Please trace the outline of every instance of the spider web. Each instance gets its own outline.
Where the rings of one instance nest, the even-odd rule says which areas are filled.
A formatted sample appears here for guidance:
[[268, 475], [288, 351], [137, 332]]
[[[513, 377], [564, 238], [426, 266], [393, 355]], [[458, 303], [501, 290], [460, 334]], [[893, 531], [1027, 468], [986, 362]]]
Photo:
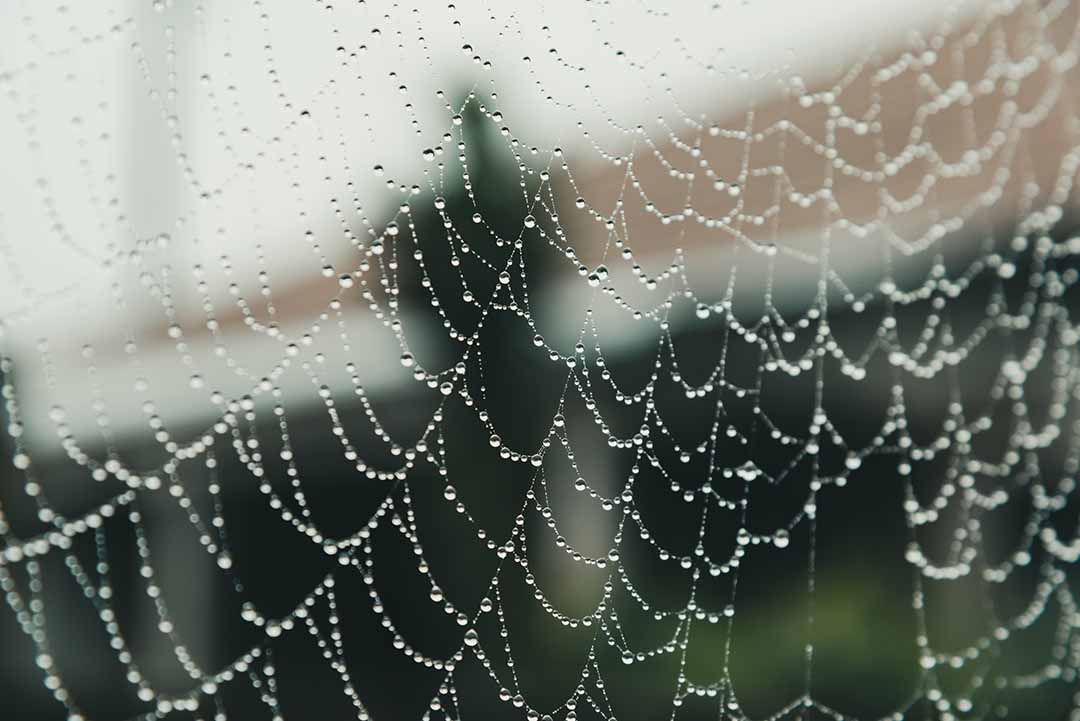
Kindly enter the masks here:
[[[414, 8], [396, 3], [188, 6], [161, 1], [132, 8], [24, 6], [19, 37], [0, 64], [5, 146], [28, 170], [4, 179], [0, 242], [8, 278], [0, 363], [13, 464], [24, 494], [4, 485], [0, 582], [17, 625], [32, 643], [45, 687], [73, 720], [97, 716], [66, 679], [78, 673], [45, 609], [66, 595], [89, 607], [141, 717], [228, 718], [233, 688], [246, 685], [271, 719], [305, 714], [282, 703], [292, 639], [314, 648], [358, 719], [373, 718], [371, 664], [411, 663], [425, 674], [391, 693], [394, 715], [468, 719], [493, 707], [529, 719], [639, 718], [640, 687], [660, 688], [669, 718], [985, 718], [1034, 709], [1040, 689], [1063, 688], [1071, 711], [1080, 661], [1075, 483], [1080, 461], [1080, 331], [1072, 319], [1080, 240], [1069, 232], [1080, 137], [1073, 104], [1080, 34], [1075, 4], [1017, 0], [937, 12], [932, 29], [823, 63], [794, 50], [745, 61], [710, 35], [745, 9], [585, 3], [572, 9], [517, 6]], [[890, 514], [904, 541], [889, 551], [901, 575], [870, 563], [858, 586], [895, 583], [905, 609], [894, 694], [866, 713], [834, 700], [818, 657], [837, 611], [822, 590], [842, 537], [870, 552], [852, 529], [887, 525]], [[189, 639], [198, 620], [168, 603], [183, 588], [160, 557], [207, 555], [247, 645], [219, 664]], [[156, 682], [131, 640], [114, 575], [133, 562], [154, 627], [187, 683]], [[749, 703], [740, 659], [762, 654], [790, 655], [794, 675], [770, 704]], [[154, 543], [163, 500], [195, 531], [179, 549]], [[255, 539], [230, 488], [252, 489], [276, 536]], [[796, 604], [798, 621], [756, 641], [779, 600]], [[249, 565], [274, 564], [274, 594]], [[143, 158], [124, 168], [118, 149], [133, 143]], [[48, 582], [47, 563], [61, 564], [65, 584]], [[889, 619], [851, 617], [856, 632]]]

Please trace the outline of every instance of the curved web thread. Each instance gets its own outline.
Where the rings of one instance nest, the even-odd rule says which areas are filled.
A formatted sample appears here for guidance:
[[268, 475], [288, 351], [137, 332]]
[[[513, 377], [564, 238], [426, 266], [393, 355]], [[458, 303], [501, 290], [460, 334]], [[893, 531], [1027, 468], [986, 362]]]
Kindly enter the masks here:
[[[619, 124], [597, 93], [590, 108], [559, 100], [559, 87], [525, 69], [540, 98], [575, 116], [599, 113], [619, 153], [581, 124], [573, 151], [528, 143], [500, 110], [496, 81], [477, 81], [459, 102], [440, 90], [442, 144], [420, 145], [416, 185], [376, 162], [369, 168], [397, 207], [390, 220], [376, 221], [355, 186], [352, 145], [380, 136], [373, 118], [347, 115], [344, 84], [359, 70], [361, 88], [394, 37], [439, 70], [424, 38], [435, 30], [400, 7], [320, 20], [341, 65], [304, 103], [292, 94], [272, 40], [276, 13], [258, 2], [250, 10], [266, 41], [231, 46], [222, 68], [251, 51], [271, 74], [269, 102], [288, 121], [280, 134], [260, 135], [230, 82], [202, 76], [208, 114], [230, 172], [204, 180], [187, 148], [176, 71], [176, 9], [162, 2], [143, 19], [106, 14], [36, 61], [10, 65], [2, 78], [20, 130], [47, 169], [48, 126], [37, 117], [38, 77], [47, 58], [66, 65], [86, 47], [130, 43], [135, 65], [169, 134], [176, 164], [198, 205], [178, 214], [177, 232], [142, 233], [117, 184], [107, 133], [96, 134], [90, 115], [74, 125], [83, 155], [76, 158], [104, 243], [70, 228], [48, 178], [37, 184], [43, 214], [64, 251], [106, 268], [118, 318], [143, 305], [154, 309], [154, 329], [124, 328], [123, 350], [159, 460], [146, 464], [126, 459], [93, 332], [77, 339], [98, 438], [80, 437], [60, 402], [46, 412], [20, 404], [18, 350], [4, 355], [2, 372], [14, 463], [36, 508], [37, 527], [19, 536], [0, 518], [5, 544], [0, 580], [17, 623], [34, 644], [46, 687], [74, 719], [92, 716], [70, 689], [45, 617], [50, 590], [42, 566], [57, 555], [95, 613], [146, 717], [228, 715], [223, 688], [248, 683], [274, 718], [287, 715], [279, 696], [279, 638], [308, 633], [362, 720], [370, 713], [346, 625], [374, 622], [394, 650], [431, 671], [424, 718], [467, 718], [461, 675], [478, 668], [487, 693], [526, 718], [633, 718], [612, 678], [620, 668], [655, 665], [667, 674], [670, 717], [757, 718], [740, 701], [739, 662], [740, 581], [752, 565], [799, 553], [804, 583], [799, 688], [765, 715], [769, 718], [856, 718], [817, 695], [815, 669], [819, 518], [833, 499], [871, 482], [899, 488], [911, 585], [913, 691], [882, 718], [975, 718], [1006, 711], [1005, 694], [1075, 681], [1080, 655], [1071, 568], [1080, 554], [1070, 521], [1080, 445], [1072, 404], [1078, 395], [1077, 331], [1070, 304], [1080, 243], [1066, 231], [1079, 155], [1071, 92], [1078, 50], [1076, 11], [1067, 2], [994, 4], [963, 29], [952, 19], [899, 55], [870, 50], [819, 92], [786, 75], [781, 81], [782, 110], [753, 107], [731, 126], [686, 107], [629, 47], [616, 52], [647, 103], [669, 95], [674, 111], [648, 126]], [[174, 500], [240, 601], [240, 621], [255, 631], [253, 644], [220, 668], [199, 661], [170, 608], [142, 505], [164, 493]], [[271, 613], [242, 581], [223, 486], [253, 482], [285, 534], [296, 534], [330, 561], [313, 587], [291, 589], [291, 607]], [[280, 172], [305, 223], [314, 206], [338, 230], [303, 233], [318, 304], [298, 333], [277, 321], [300, 301], [280, 290], [256, 185], [246, 177]], [[311, 487], [320, 459], [305, 456], [303, 425], [286, 406], [284, 385], [298, 380], [325, 410], [337, 453], [379, 500], [344, 533], [325, 529]], [[114, 605], [110, 537], [129, 527], [137, 566], [159, 632], [192, 682], [187, 691], [163, 691], [141, 670]], [[367, 316], [400, 347], [400, 364], [434, 408], [412, 435], [392, 431], [399, 408], [379, 405], [365, 387], [366, 354], [355, 316]], [[577, 677], [554, 703], [518, 670], [527, 640], [506, 597], [523, 591], [532, 608], [585, 641], [579, 653], [560, 659]], [[3, 240], [13, 282], [30, 302], [5, 317], [5, 342], [32, 340], [45, 384], [58, 396], [65, 339], [37, 338], [37, 312], [69, 303], [76, 318], [80, 287], [37, 291], [11, 236]], [[558, 379], [537, 443], [518, 447], [512, 418], [496, 411], [502, 367], [525, 354]], [[167, 336], [189, 394], [211, 402], [217, 417], [202, 433], [173, 433], [142, 371], [153, 336]], [[391, 544], [404, 544], [432, 606], [453, 620], [455, 642], [442, 654], [393, 612], [397, 572], [378, 553]], [[50, 492], [23, 424], [34, 413], [54, 426], [63, 452], [106, 497], [72, 514]], [[421, 503], [430, 486], [491, 562], [479, 589], [462, 594], [436, 560], [441, 532]], [[232, 267], [237, 260], [213, 247], [189, 269], [177, 266], [167, 252], [223, 218], [235, 208], [252, 232], [254, 287]], [[962, 644], [938, 645], [933, 627], [935, 589], [974, 580], [981, 584], [975, 609], [980, 631]], [[585, 611], [564, 609], [557, 581], [537, 565], [538, 546], [602, 578]], [[548, 340], [549, 275], [588, 291], [571, 344]], [[494, 524], [461, 454], [491, 457], [512, 489]], [[833, 382], [852, 395], [874, 383], [887, 397], [878, 414], [845, 428]], [[610, 343], [649, 327], [646, 372], [622, 379]], [[587, 503], [609, 517], [601, 547], [574, 538], [565, 510]], [[274, 349], [253, 368], [231, 348], [229, 318]], [[1042, 622], [1053, 629], [1035, 664], [1017, 672], [1009, 658], [1030, 653], [1014, 640]], [[550, 57], [525, 60], [576, 80], [580, 69], [545, 25]], [[912, 428], [923, 383], [945, 408], [932, 434]], [[502, 44], [528, 43], [529, 31], [515, 13], [490, 11]], [[590, 474], [588, 455], [609, 453], [623, 464], [614, 484]], [[1003, 553], [984, 530], [1019, 513], [1019, 531]], [[451, 10], [446, 18], [481, 71], [490, 61]], [[1023, 602], [1000, 608], [990, 587], [1015, 583], [1029, 577]], [[405, 79], [392, 75], [405, 99], [398, 120], [426, 133]], [[718, 63], [676, 40], [668, 49], [709, 76]], [[683, 508], [684, 533], [672, 533], [654, 510], [671, 501]], [[597, 11], [592, 38], [616, 44], [616, 20]], [[934, 143], [942, 117], [964, 141], [961, 152]], [[674, 596], [649, 572], [641, 557], [683, 580]], [[719, 242], [725, 256], [712, 286], [693, 257], [715, 260]], [[803, 303], [778, 300], [792, 279], [809, 280]], [[762, 489], [785, 489], [798, 503], [773, 509]], [[148, 58], [140, 31], [164, 38], [162, 58]], [[844, 274], [851, 253], [866, 254], [869, 272]], [[449, 339], [449, 355], [421, 338], [432, 327]], [[242, 379], [245, 392], [215, 391], [222, 375]], [[853, 317], [871, 317], [862, 339], [844, 331]], [[505, 209], [486, 201], [500, 182], [510, 188]], [[710, 676], [693, 667], [701, 653], [715, 659]], [[790, 224], [812, 217], [810, 233], [785, 233]], [[341, 587], [359, 580], [364, 592], [345, 601]], [[559, 503], [557, 483], [575, 489], [572, 504]], [[467, 438], [456, 425], [464, 416], [480, 430]], [[351, 401], [332, 380], [344, 367]], [[910, 80], [913, 90], [899, 98], [886, 89]], [[893, 146], [889, 123], [910, 120]], [[204, 358], [192, 349], [199, 333], [212, 351]], [[1050, 158], [1039, 146], [1048, 136], [1060, 141]], [[222, 477], [226, 455], [243, 479]], [[665, 14], [644, 4], [634, 10], [659, 21]], [[665, 228], [666, 247], [641, 228]], [[1002, 205], [1019, 221], [1002, 231]], [[965, 374], [987, 380], [972, 395]], [[353, 52], [350, 34], [373, 39]], [[493, 125], [495, 140], [469, 127]], [[848, 215], [863, 193], [871, 203]]]

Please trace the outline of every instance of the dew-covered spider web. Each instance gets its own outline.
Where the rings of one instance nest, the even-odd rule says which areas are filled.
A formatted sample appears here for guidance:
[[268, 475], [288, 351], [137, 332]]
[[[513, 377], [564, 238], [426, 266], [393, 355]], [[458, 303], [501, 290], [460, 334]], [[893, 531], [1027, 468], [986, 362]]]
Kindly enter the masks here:
[[370, 0], [25, 3], [0, 8], [0, 360], [8, 461], [0, 482], [1, 671], [21, 680], [4, 687], [4, 718], [379, 719], [1080, 719], [1080, 544], [1076, 482], [1080, 467], [1080, 233], [1073, 214], [1080, 161], [1080, 6], [1066, 0], [971, 2], [446, 2]]

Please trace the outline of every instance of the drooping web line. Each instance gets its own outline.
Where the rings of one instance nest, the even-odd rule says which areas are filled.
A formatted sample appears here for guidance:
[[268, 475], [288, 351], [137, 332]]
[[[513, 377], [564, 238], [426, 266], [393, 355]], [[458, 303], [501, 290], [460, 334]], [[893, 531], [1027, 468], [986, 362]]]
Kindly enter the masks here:
[[[275, 660], [282, 636], [309, 634], [361, 719], [369, 718], [364, 681], [349, 670], [368, 649], [348, 647], [343, 624], [377, 625], [399, 653], [436, 673], [423, 718], [469, 718], [457, 679], [467, 665], [482, 669], [488, 692], [528, 719], [620, 718], [616, 670], [671, 659], [670, 718], [703, 698], [716, 718], [747, 719], [731, 668], [739, 657], [740, 573], [773, 554], [801, 553], [806, 570], [804, 685], [768, 718], [853, 718], [815, 696], [815, 586], [821, 567], [815, 544], [822, 507], [860, 483], [902, 487], [917, 679], [907, 700], [884, 718], [980, 718], [1004, 712], [999, 693], [1078, 681], [1080, 611], [1070, 580], [1080, 553], [1074, 494], [1080, 459], [1080, 331], [1072, 317], [1080, 239], [1062, 233], [1080, 160], [1074, 100], [1080, 37], [1076, 8], [1063, 2], [995, 2], [964, 22], [951, 17], [900, 51], [868, 50], [819, 90], [777, 74], [781, 111], [754, 107], [717, 120], [690, 107], [648, 57], [619, 42], [618, 11], [585, 3], [579, 10], [591, 44], [610, 49], [643, 124], [621, 122], [560, 40], [556, 21], [540, 33], [551, 49], [514, 64], [527, 101], [601, 123], [568, 125], [565, 146], [532, 144], [512, 120], [529, 106], [501, 109], [496, 58], [536, 36], [512, 8], [485, 8], [501, 47], [482, 47], [453, 6], [421, 15], [405, 4], [318, 5], [311, 45], [331, 45], [335, 64], [311, 98], [295, 96], [272, 37], [280, 10], [256, 0], [226, 19], [158, 0], [150, 13], [93, 9], [61, 39], [34, 32], [56, 8], [25, 7], [34, 54], [10, 59], [0, 74], [5, 112], [38, 162], [30, 177], [44, 222], [37, 230], [65, 254], [107, 271], [106, 283], [45, 288], [19, 259], [36, 237], [10, 232], [22, 209], [1, 204], [0, 251], [21, 303], [3, 318], [3, 393], [15, 468], [37, 510], [37, 528], [18, 535], [1, 514], [0, 584], [17, 623], [34, 644], [45, 685], [73, 720], [93, 715], [68, 688], [45, 615], [53, 595], [79, 593], [93, 609], [147, 719], [190, 711], [200, 718], [227, 718], [224, 687], [249, 683], [274, 719], [284, 717]], [[121, 47], [135, 67], [176, 162], [158, 167], [196, 201], [148, 236], [118, 180], [114, 106], [71, 108], [63, 129], [40, 116], [50, 66], [81, 83], [96, 78], [95, 51]], [[243, 605], [239, 621], [258, 631], [258, 641], [222, 668], [199, 662], [170, 610], [142, 503], [158, 494], [173, 498]], [[376, 157], [381, 132], [371, 114], [351, 115], [349, 96], [377, 83], [401, 86], [395, 121], [429, 137], [406, 80], [392, 69], [400, 53], [425, 58], [424, 71], [440, 76], [428, 37], [451, 31], [479, 77], [460, 98], [441, 88], [441, 143], [416, 145], [415, 182]], [[286, 533], [299, 535], [338, 563], [312, 588], [293, 587], [284, 557], [282, 579], [296, 603], [274, 615], [246, 588], [233, 544], [223, 486], [253, 482]], [[35, 323], [57, 307], [78, 319], [82, 292], [104, 292], [122, 320], [150, 307], [153, 323], [124, 328], [120, 349], [160, 462], [127, 460], [98, 357], [110, 352], [89, 327], [67, 327], [64, 338], [44, 337]], [[322, 461], [306, 455], [282, 386], [298, 377], [324, 412], [355, 482], [376, 488], [381, 500], [344, 535], [325, 531], [309, 489]], [[508, 417], [492, 412], [490, 327], [504, 317], [525, 329], [516, 350], [559, 372], [561, 390], [536, 447], [513, 447]], [[132, 651], [113, 598], [111, 535], [121, 522], [131, 529], [146, 599], [191, 686], [181, 693], [158, 690]], [[523, 646], [504, 597], [521, 589], [552, 623], [586, 639], [583, 653], [561, 661], [579, 672], [561, 703], [540, 705], [518, 670]], [[431, 553], [441, 531], [425, 525], [415, 501], [429, 483], [495, 564], [476, 602], [456, 598]], [[338, 232], [305, 231], [299, 265], [317, 305], [302, 325], [278, 323], [295, 301], [272, 265], [277, 245], [258, 193], [259, 175], [280, 179], [305, 226], [336, 225]], [[364, 385], [371, 362], [355, 324], [361, 316], [400, 347], [400, 369], [436, 405], [415, 436], [391, 435], [395, 405], [378, 406]], [[990, 588], [1034, 568], [1025, 602], [1003, 614], [986, 591], [972, 607], [984, 630], [964, 647], [939, 646], [929, 625], [929, 586], [977, 581]], [[385, 544], [405, 544], [436, 614], [443, 610], [458, 627], [455, 649], [439, 656], [386, 602], [396, 577], [376, 553]], [[494, 528], [453, 460], [451, 413], [465, 409], [484, 429], [485, 441], [464, 453], [496, 457], [518, 495]], [[196, 124], [183, 116], [176, 26], [182, 16], [230, 39], [194, 91], [217, 158], [202, 157], [188, 147]], [[173, 433], [142, 370], [153, 342], [175, 350], [175, 386], [215, 409], [203, 432]], [[39, 372], [57, 394], [64, 352], [81, 360], [97, 433], [77, 434], [64, 404], [20, 404], [20, 378]], [[604, 579], [586, 612], [565, 610], [536, 567], [537, 547], [549, 548]], [[587, 293], [573, 344], [548, 340], [536, 290], [547, 271]], [[517, 174], [512, 210], [485, 205], [485, 178], [466, 133], [471, 113], [494, 132], [496, 152]], [[108, 498], [77, 513], [65, 513], [38, 461], [59, 452]], [[828, 380], [844, 377], [846, 395], [882, 387], [889, 399], [855, 434], [834, 420]], [[575, 504], [593, 506], [612, 519], [603, 550], [587, 550], [553, 499], [570, 478]], [[691, 508], [690, 543], [676, 544], [657, 531], [644, 486]], [[646, 379], [620, 378], [607, 346], [628, 332], [654, 339]], [[912, 432], [911, 387], [933, 381], [947, 408], [933, 435]], [[1055, 632], [1031, 671], [1012, 671], [1013, 639], [1049, 617]], [[456, 350], [446, 365], [429, 364], [408, 302], [423, 307]], [[710, 81], [728, 61], [671, 36], [659, 48]], [[679, 573], [686, 586], [677, 603], [629, 559], [643, 554]], [[759, 507], [755, 488], [799, 485], [800, 502], [783, 520]], [[1022, 531], [1005, 553], [987, 551], [988, 527], [1019, 507]], [[613, 484], [591, 476], [585, 454], [618, 455], [628, 471]], [[353, 179], [374, 176], [397, 210], [385, 222]], [[965, 396], [966, 368], [988, 356], [995, 367], [980, 397]], [[679, 354], [687, 326], [710, 338], [708, 366]], [[781, 302], [786, 267], [813, 281], [801, 306]], [[242, 334], [260, 336], [273, 348], [253, 366], [231, 347]], [[686, 430], [665, 388], [674, 387], [683, 406], [708, 409], [709, 422]], [[43, 563], [61, 555], [75, 587], [45, 588]], [[689, 668], [696, 640], [719, 662], [711, 678]], [[80, 156], [55, 160], [49, 149], [59, 132], [74, 134]], [[26, 427], [51, 423], [60, 449], [33, 447]], [[76, 191], [98, 227], [74, 226], [64, 219]], [[871, 316], [872, 331], [858, 343], [846, 341], [840, 323]], [[775, 396], [787, 378], [808, 380], [810, 396]], [[621, 9], [659, 23], [669, 15], [646, 2]], [[778, 419], [790, 404], [803, 404], [804, 425], [791, 429]], [[367, 598], [347, 598], [338, 590], [346, 576], [362, 580]], [[866, 275], [846, 277], [844, 253], [865, 258]], [[186, 242], [200, 260], [182, 268], [169, 253]], [[591, 425], [604, 436], [599, 452], [575, 436]], [[218, 241], [241, 232], [243, 264]], [[563, 82], [585, 88], [584, 104], [563, 100]], [[755, 319], [736, 308], [747, 291], [759, 300]], [[1016, 221], [1005, 233], [993, 213], [1005, 205]], [[802, 235], [788, 232], [788, 218], [814, 219]], [[949, 125], [950, 145], [935, 142], [940, 118]], [[331, 381], [344, 367], [352, 398]], [[231, 455], [240, 478], [219, 473]], [[244, 106], [265, 87], [264, 107]], [[203, 358], [192, 350], [199, 338], [212, 350]], [[34, 348], [33, 368], [16, 349]]]

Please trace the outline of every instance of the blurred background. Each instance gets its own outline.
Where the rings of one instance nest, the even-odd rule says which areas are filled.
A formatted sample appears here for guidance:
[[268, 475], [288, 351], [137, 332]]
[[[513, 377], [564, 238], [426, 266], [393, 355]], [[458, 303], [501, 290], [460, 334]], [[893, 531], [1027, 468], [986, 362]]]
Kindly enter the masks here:
[[[657, 7], [644, 3], [402, 5], [397, 3], [11, 3], [0, 7], [0, 252], [3, 370], [17, 393], [18, 432], [2, 436], [3, 458], [30, 457], [0, 469], [4, 542], [10, 550], [123, 495], [129, 486], [105, 460], [98, 481], [84, 459], [113, 459], [163, 487], [142, 487], [100, 527], [39, 560], [51, 662], [88, 719], [153, 716], [116, 654], [127, 652], [156, 691], [183, 696], [198, 683], [189, 660], [211, 673], [265, 643], [254, 679], [229, 682], [178, 718], [354, 718], [341, 678], [303, 626], [270, 640], [244, 609], [279, 619], [331, 574], [338, 611], [317, 603], [310, 613], [324, 631], [337, 624], [348, 676], [373, 718], [443, 717], [428, 706], [446, 673], [406, 657], [381, 625], [362, 575], [294, 529], [259, 485], [330, 538], [350, 538], [393, 497], [390, 515], [412, 513], [426, 563], [446, 598], [471, 616], [501, 563], [475, 531], [515, 541], [534, 578], [513, 562], [497, 573], [512, 666], [493, 613], [474, 624], [495, 665], [542, 714], [562, 706], [587, 670], [605, 709], [579, 702], [577, 718], [666, 719], [687, 678], [718, 691], [684, 701], [677, 718], [860, 718], [1071, 718], [1078, 662], [1071, 571], [1046, 605], [1029, 606], [1061, 563], [1034, 536], [1048, 526], [1063, 540], [1075, 536], [1076, 412], [1053, 407], [1075, 388], [1075, 341], [1068, 332], [1009, 321], [1048, 306], [1072, 316], [1075, 292], [1046, 300], [1040, 284], [1074, 277], [1075, 4], [779, 1]], [[615, 649], [583, 629], [562, 625], [536, 601], [534, 586], [567, 617], [593, 613], [611, 573], [574, 560], [554, 542], [556, 534], [588, 558], [606, 558], [619, 533], [619, 565], [655, 610], [684, 606], [691, 577], [600, 498], [618, 498], [627, 480], [653, 542], [692, 557], [706, 483], [752, 510], [744, 526], [765, 536], [791, 526], [787, 543], [754, 543], [735, 573], [701, 582], [696, 601], [718, 611], [735, 599], [733, 621], [694, 623], [685, 648], [625, 665]], [[380, 605], [420, 653], [441, 659], [461, 648], [463, 628], [435, 597], [408, 539], [385, 520], [370, 533]], [[41, 655], [13, 612], [0, 614], [0, 718], [67, 718], [42, 679]], [[814, 347], [823, 284], [830, 331], [852, 358], [884, 338], [855, 378], [830, 357], [815, 372], [778, 373], [743, 332], [770, 316], [791, 359]], [[462, 375], [508, 448], [530, 456], [549, 439], [541, 501], [532, 464], [507, 462], [463, 396], [438, 390], [470, 346], [447, 335], [484, 323]], [[480, 662], [468, 655], [454, 674], [458, 718], [520, 718]], [[678, 618], [656, 620], [618, 583], [608, 605], [628, 646], [643, 649], [681, 640]], [[643, 410], [600, 381], [602, 368], [629, 396], [650, 385], [658, 418], [650, 427], [663, 471], [608, 443], [593, 410], [622, 438], [637, 433]], [[988, 498], [1004, 491], [1009, 501], [989, 510], [945, 503], [934, 523], [911, 529], [903, 462], [916, 500], [930, 504], [965, 474]], [[964, 363], [926, 378], [890, 362], [887, 344], [949, 352], [978, 337]], [[921, 666], [920, 635], [948, 655], [1028, 613], [1031, 623], [955, 668]], [[394, 469], [439, 412], [440, 464], [417, 462], [404, 481], [362, 473], [343, 447], [374, 468]], [[912, 540], [949, 565], [977, 546], [974, 574], [930, 581], [909, 561]], [[992, 418], [969, 447], [913, 458], [956, 419]], [[728, 558], [744, 523], [736, 511], [710, 516], [705, 554]], [[813, 425], [818, 397], [842, 445], [826, 444], [811, 458], [787, 441]], [[92, 586], [105, 584], [127, 648], [118, 650], [75, 567]], [[461, 290], [496, 286], [501, 267], [514, 271], [490, 313]], [[844, 464], [893, 418], [901, 393], [904, 416], [854, 470]], [[1001, 370], [1036, 346], [1042, 355], [1018, 383], [1003, 383]], [[31, 599], [34, 581], [8, 551], [10, 588]], [[567, 356], [589, 367], [591, 402], [567, 378]], [[1053, 428], [1048, 441], [1002, 461], [1022, 435]], [[868, 179], [831, 162], [874, 169], [895, 155], [907, 164]], [[989, 76], [994, 87], [956, 104], [932, 99], [965, 93]], [[213, 449], [159, 470], [191, 441]], [[303, 514], [287, 471], [286, 455], [302, 475]], [[558, 414], [575, 458], [549, 432]], [[954, 297], [925, 280], [944, 276], [960, 284]], [[695, 400], [686, 391], [719, 377], [724, 382]], [[268, 460], [264, 477], [253, 477], [251, 450]], [[1007, 579], [991, 582], [983, 571], [1006, 564]], [[1051, 511], [1036, 507], [1041, 493], [1063, 501]], [[1032, 674], [1034, 688], [995, 682]], [[1040, 256], [1040, 238], [1065, 251]], [[784, 120], [804, 133], [769, 132]], [[886, 285], [912, 294], [898, 304]]]

